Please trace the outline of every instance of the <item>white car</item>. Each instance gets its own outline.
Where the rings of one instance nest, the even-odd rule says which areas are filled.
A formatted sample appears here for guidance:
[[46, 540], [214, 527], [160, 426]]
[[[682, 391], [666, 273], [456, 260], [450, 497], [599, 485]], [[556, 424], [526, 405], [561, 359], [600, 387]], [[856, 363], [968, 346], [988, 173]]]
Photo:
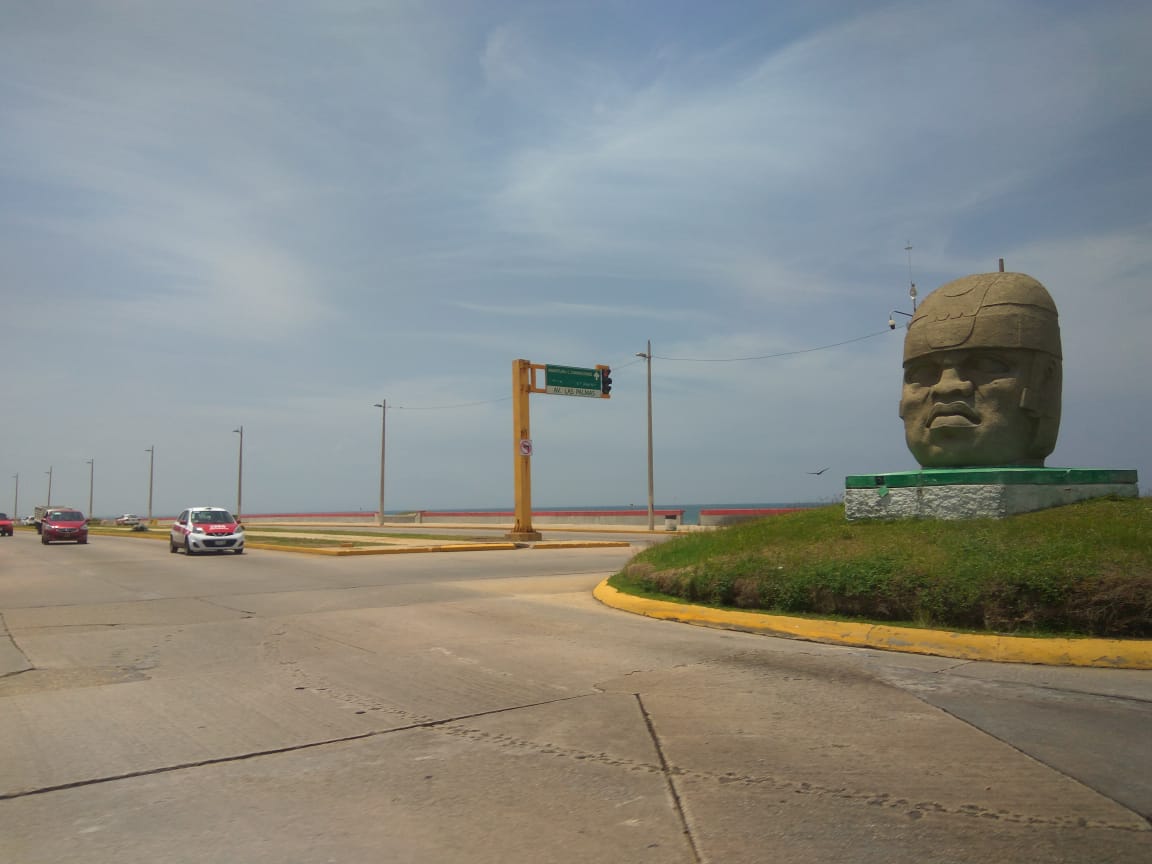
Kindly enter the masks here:
[[140, 518], [134, 514], [123, 514], [114, 520], [116, 525], [133, 526], [140, 524]]
[[239, 521], [226, 509], [214, 507], [193, 507], [182, 511], [170, 530], [170, 552], [175, 553], [183, 547], [187, 555], [210, 551], [216, 552], [231, 551], [236, 554], [242, 554], [244, 550], [244, 533]]

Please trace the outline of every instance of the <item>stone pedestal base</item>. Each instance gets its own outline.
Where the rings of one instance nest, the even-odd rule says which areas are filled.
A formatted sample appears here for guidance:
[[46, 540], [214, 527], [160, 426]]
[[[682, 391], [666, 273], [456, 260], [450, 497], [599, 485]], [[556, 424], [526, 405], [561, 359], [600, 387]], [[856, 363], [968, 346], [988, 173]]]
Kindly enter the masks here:
[[845, 507], [847, 520], [925, 518], [948, 519], [997, 518], [1059, 506], [1097, 497], [1138, 497], [1137, 471], [1126, 469], [1040, 468], [967, 468], [963, 469], [932, 469], [871, 475], [851, 475], [846, 478]]

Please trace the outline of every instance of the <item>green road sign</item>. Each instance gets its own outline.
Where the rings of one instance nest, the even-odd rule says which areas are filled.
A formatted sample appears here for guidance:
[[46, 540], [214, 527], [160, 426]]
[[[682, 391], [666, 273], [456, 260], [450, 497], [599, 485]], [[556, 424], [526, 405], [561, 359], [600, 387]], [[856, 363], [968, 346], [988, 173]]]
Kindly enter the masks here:
[[601, 383], [601, 369], [545, 365], [545, 392], [550, 394], [602, 398]]

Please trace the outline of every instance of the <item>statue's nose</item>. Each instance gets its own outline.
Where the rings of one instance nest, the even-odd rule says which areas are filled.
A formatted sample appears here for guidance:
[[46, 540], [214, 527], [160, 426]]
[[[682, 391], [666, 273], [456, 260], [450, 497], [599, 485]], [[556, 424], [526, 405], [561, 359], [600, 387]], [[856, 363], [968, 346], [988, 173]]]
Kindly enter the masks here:
[[964, 396], [971, 395], [974, 389], [972, 382], [955, 367], [947, 367], [942, 372], [938, 381], [933, 388], [934, 392], [938, 394], [958, 394]]

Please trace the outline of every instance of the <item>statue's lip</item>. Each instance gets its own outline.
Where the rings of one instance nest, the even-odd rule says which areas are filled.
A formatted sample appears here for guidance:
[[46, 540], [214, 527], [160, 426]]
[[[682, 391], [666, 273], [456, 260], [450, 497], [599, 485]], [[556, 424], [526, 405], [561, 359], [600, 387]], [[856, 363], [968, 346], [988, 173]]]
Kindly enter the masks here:
[[980, 419], [976, 412], [964, 402], [951, 402], [953, 403], [937, 404], [931, 409], [927, 424], [930, 428], [949, 427], [967, 427], [980, 424]]

